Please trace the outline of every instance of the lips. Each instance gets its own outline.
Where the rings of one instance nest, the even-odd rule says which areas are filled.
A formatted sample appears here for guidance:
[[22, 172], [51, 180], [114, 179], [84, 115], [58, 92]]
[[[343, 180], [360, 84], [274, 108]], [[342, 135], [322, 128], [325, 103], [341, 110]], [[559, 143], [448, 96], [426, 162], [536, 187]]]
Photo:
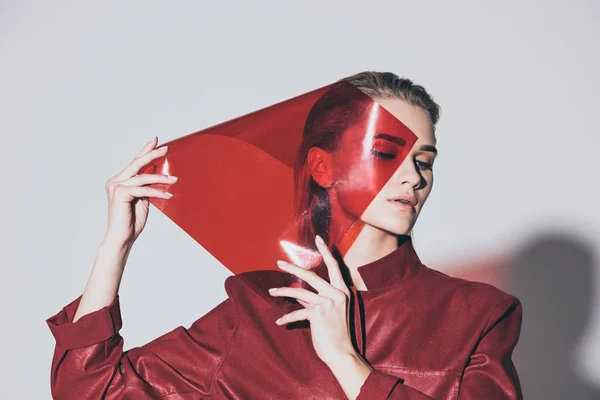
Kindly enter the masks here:
[[398, 208], [403, 211], [408, 211], [412, 213], [416, 213], [416, 209], [417, 201], [415, 195], [404, 194], [387, 200], [392, 203]]
[[417, 201], [415, 196], [407, 195], [403, 195], [388, 200], [393, 201], [407, 204], [413, 207], [417, 206]]
[[412, 213], [415, 213], [416, 211], [415, 207], [408, 201], [404, 200], [398, 200], [390, 199], [392, 200], [388, 200], [395, 205], [395, 206], [404, 211], [408, 211]]

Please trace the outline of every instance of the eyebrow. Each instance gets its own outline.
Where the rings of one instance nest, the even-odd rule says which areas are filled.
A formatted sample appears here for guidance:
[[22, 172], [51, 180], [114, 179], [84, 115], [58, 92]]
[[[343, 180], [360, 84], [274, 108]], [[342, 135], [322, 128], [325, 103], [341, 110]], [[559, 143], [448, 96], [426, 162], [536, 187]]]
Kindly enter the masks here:
[[438, 155], [438, 151], [436, 147], [432, 145], [422, 145], [419, 150], [431, 152], [435, 154], [436, 156]]
[[403, 146], [407, 143], [404, 140], [398, 137], [384, 133], [380, 133], [375, 136], [374, 139], [383, 139], [392, 142], [401, 146]]
[[[380, 133], [375, 136], [374, 139], [383, 139], [392, 142], [401, 146], [403, 146], [407, 143], [404, 140], [398, 137], [384, 133]], [[438, 152], [437, 148], [433, 145], [421, 145], [420, 150], [434, 153], [437, 157], [438, 153]]]

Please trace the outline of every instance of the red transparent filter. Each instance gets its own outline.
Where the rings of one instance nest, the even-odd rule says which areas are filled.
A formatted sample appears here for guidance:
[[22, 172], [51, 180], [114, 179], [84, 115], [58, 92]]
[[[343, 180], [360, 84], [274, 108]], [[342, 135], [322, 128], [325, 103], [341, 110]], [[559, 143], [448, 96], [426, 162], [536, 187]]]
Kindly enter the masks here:
[[157, 173], [178, 176], [178, 181], [171, 185], [156, 184], [152, 186], [171, 192], [174, 196], [168, 200], [152, 198], [150, 202], [192, 237], [234, 274], [259, 270], [277, 270], [276, 260], [285, 260], [306, 268], [314, 268], [322, 261], [313, 241], [317, 233], [342, 256], [347, 252], [363, 226], [359, 218], [377, 194], [405, 159], [417, 138], [404, 124], [355, 86], [345, 81], [341, 81], [163, 144], [169, 146], [168, 153], [145, 167], [140, 173]]

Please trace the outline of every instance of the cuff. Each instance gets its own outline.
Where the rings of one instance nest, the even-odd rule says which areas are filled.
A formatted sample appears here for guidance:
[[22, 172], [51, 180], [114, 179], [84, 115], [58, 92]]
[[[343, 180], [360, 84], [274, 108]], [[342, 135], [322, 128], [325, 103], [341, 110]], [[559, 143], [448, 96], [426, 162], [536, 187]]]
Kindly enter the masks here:
[[66, 306], [56, 314], [46, 320], [46, 321], [56, 341], [56, 345], [64, 349], [68, 350], [86, 347], [102, 342], [117, 335], [122, 326], [122, 322], [118, 294], [113, 303], [100, 309], [87, 314], [83, 316], [74, 323], [72, 321], [79, 304], [82, 296], [80, 296]]
[[355, 400], [369, 399], [371, 400], [380, 399], [387, 399], [397, 384], [402, 382], [402, 379], [395, 376], [389, 375], [374, 369], [371, 372], [361, 387], [359, 394]]

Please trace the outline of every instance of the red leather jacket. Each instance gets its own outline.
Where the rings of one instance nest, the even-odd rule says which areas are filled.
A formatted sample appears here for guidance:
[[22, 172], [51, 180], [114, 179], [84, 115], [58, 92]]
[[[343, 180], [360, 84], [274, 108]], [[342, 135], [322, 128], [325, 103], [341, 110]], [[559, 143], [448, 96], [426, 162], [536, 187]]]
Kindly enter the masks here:
[[[56, 340], [51, 373], [52, 394], [57, 399], [320, 399], [346, 399], [341, 387], [326, 365], [318, 359], [312, 345], [309, 327], [301, 326], [294, 328], [277, 326], [274, 321], [290, 310], [290, 302], [267, 295], [268, 288], [290, 285], [292, 276], [279, 271], [258, 271], [227, 277], [225, 285], [229, 298], [187, 328], [178, 327], [145, 345], [123, 351], [123, 339], [118, 332], [122, 325], [118, 296], [111, 305], [84, 316], [73, 324], [72, 320], [81, 296], [46, 321]], [[520, 384], [511, 356], [519, 336], [522, 316], [520, 300], [490, 285], [453, 278], [422, 265], [409, 240], [387, 256], [357, 269], [369, 291], [353, 291], [352, 324], [356, 348], [374, 369], [363, 384], [358, 399], [522, 399]], [[318, 275], [326, 277], [326, 267], [317, 268]]]

